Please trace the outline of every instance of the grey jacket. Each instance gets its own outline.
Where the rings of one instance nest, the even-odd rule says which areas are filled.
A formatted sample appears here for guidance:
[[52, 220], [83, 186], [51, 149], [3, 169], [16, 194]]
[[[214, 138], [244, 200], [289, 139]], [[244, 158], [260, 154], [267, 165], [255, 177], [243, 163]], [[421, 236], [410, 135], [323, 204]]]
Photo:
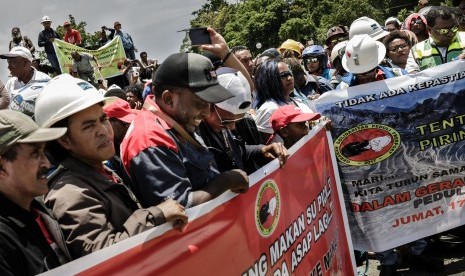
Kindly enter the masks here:
[[45, 203], [52, 211], [59, 223], [66, 239], [66, 243], [73, 258], [77, 258], [113, 244], [134, 235], [165, 222], [163, 214], [159, 208], [154, 206], [141, 210], [134, 196], [121, 181], [118, 176], [106, 167], [103, 168], [110, 172], [117, 179], [118, 183], [113, 182], [102, 173], [73, 157], [67, 157], [50, 179], [50, 192], [46, 195]]

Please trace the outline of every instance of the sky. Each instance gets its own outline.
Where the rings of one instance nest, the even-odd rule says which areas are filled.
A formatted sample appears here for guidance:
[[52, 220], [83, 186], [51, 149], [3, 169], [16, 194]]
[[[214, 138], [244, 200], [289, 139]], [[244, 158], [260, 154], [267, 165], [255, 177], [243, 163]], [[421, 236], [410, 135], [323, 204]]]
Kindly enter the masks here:
[[[77, 0], [43, 0], [39, 1], [13, 0], [4, 5], [0, 12], [1, 23], [0, 28], [0, 54], [7, 53], [9, 42], [11, 38], [11, 29], [15, 26], [19, 27], [23, 36], [27, 36], [33, 41], [36, 51], [44, 49], [37, 46], [38, 33], [43, 29], [41, 18], [46, 15], [51, 18], [54, 29], [69, 19], [69, 13], [75, 17], [76, 22], [86, 21], [86, 32], [91, 33], [101, 30], [101, 26], [105, 25], [112, 28], [115, 21], [121, 22], [123, 31], [128, 32], [132, 37], [139, 52], [135, 56], [139, 58], [140, 51], [146, 51], [150, 59], [156, 59], [161, 63], [168, 55], [179, 51], [185, 32], [176, 32], [189, 27], [189, 21], [194, 17], [190, 14], [202, 6], [207, 0], [189, 0], [185, 1], [169, 0]], [[0, 80], [5, 83], [8, 79], [9, 72], [6, 60], [0, 59]]]

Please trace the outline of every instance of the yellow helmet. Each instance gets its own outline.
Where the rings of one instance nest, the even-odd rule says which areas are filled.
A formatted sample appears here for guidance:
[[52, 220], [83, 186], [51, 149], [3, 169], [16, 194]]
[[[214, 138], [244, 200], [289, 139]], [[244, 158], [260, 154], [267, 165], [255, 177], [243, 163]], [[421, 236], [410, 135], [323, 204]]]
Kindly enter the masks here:
[[281, 54], [283, 50], [291, 50], [295, 52], [298, 58], [299, 57], [301, 56], [301, 51], [299, 46], [299, 42], [296, 41], [291, 39], [287, 39], [286, 41], [282, 43], [278, 50]]

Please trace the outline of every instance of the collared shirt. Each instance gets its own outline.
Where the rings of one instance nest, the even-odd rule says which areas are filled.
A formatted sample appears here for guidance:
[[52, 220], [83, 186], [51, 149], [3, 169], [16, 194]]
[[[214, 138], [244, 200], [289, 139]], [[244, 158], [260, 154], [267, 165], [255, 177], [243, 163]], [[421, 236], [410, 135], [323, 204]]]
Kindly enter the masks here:
[[28, 83], [24, 83], [21, 81], [16, 77], [12, 77], [6, 82], [5, 87], [8, 92], [10, 98], [12, 98], [16, 95], [18, 90], [26, 85], [35, 81], [48, 80], [50, 80], [50, 77], [46, 74], [42, 72], [38, 71], [33, 67], [31, 67], [34, 72], [32, 77], [30, 81]]

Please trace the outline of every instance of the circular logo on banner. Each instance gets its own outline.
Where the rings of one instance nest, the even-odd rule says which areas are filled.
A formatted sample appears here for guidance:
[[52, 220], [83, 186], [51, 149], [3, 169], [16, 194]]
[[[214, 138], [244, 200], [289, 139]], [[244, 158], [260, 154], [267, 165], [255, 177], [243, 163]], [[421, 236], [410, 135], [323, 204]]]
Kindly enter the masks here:
[[280, 210], [281, 204], [279, 191], [276, 183], [271, 178], [262, 183], [257, 195], [255, 206], [255, 220], [257, 228], [259, 232], [262, 236], [267, 237], [272, 234], [276, 227], [279, 221]]
[[378, 163], [392, 155], [400, 145], [400, 134], [394, 129], [388, 126], [379, 124], [367, 124], [363, 125], [359, 125], [346, 131], [335, 140], [334, 144], [337, 160], [346, 164], [354, 166], [363, 166]]

